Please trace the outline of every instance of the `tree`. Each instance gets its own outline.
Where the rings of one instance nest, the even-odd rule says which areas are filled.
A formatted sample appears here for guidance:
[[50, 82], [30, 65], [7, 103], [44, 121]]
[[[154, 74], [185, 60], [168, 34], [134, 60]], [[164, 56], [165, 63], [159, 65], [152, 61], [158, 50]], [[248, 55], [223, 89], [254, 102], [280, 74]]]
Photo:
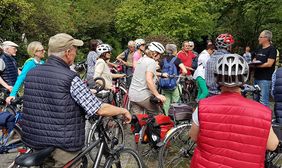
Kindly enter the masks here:
[[206, 6], [206, 2], [202, 1], [194, 0], [173, 0], [175, 1], [166, 0], [152, 1], [148, 2], [145, 0], [123, 0], [120, 4], [116, 10], [116, 25], [117, 31], [123, 35], [131, 38], [142, 37], [149, 35], [164, 35], [170, 37], [176, 38], [180, 40], [189, 39], [201, 40], [201, 37], [212, 33], [215, 25], [213, 21], [216, 15], [209, 14]]
[[217, 11], [218, 15], [217, 24], [217, 34], [225, 32], [228, 32], [234, 35], [237, 45], [242, 46], [250, 45], [252, 48], [256, 48], [257, 44], [257, 40], [260, 32], [265, 29], [268, 29], [272, 31], [274, 36], [273, 42], [277, 44], [282, 43], [282, 38], [280, 35], [282, 32], [282, 18], [281, 20], [282, 13], [280, 9], [282, 8], [282, 1], [272, 0], [266, 0], [262, 1], [258, 0], [227, 0], [223, 1], [219, 0], [215, 0], [209, 5], [211, 10]]
[[32, 14], [34, 10], [34, 6], [24, 0], [1, 0], [0, 3], [0, 37], [4, 40], [9, 40], [13, 41], [18, 42], [21, 40], [21, 34], [23, 31], [25, 27], [24, 25], [25, 23], [29, 18]]

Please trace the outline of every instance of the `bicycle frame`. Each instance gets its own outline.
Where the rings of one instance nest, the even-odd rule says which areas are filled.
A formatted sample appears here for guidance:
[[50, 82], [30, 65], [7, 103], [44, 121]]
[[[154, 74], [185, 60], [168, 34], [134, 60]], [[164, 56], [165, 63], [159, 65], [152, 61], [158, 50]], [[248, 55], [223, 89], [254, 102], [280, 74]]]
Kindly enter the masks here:
[[123, 149], [124, 145], [122, 145], [117, 149], [119, 150], [113, 150], [114, 146], [116, 145], [114, 141], [113, 143], [111, 139], [111, 146], [110, 148], [106, 142], [107, 140], [110, 141], [110, 139], [106, 133], [105, 134], [105, 129], [103, 125], [103, 117], [99, 117], [97, 124], [98, 128], [99, 139], [96, 141], [92, 143], [81, 152], [73, 159], [66, 164], [63, 168], [68, 168], [75, 165], [76, 164], [87, 154], [94, 148], [98, 145], [100, 144], [100, 146], [97, 153], [94, 165], [94, 168], [98, 168], [100, 164], [102, 156], [103, 155], [107, 156], [105, 157], [110, 157], [111, 155], [115, 155], [116, 152], [122, 149]]
[[[11, 109], [15, 116], [14, 127], [11, 131], [10, 129], [8, 133], [5, 137], [5, 133], [2, 132], [2, 136], [0, 138], [1, 145], [0, 148], [0, 154], [3, 153], [7, 153], [9, 150], [14, 149], [21, 145], [21, 140], [15, 141], [9, 144], [8, 145], [8, 140], [10, 139], [13, 134], [15, 128], [18, 127], [16, 128], [20, 131], [21, 129], [18, 122], [21, 118], [21, 112], [17, 111], [17, 106], [16, 108], [17, 103], [13, 105], [11, 105], [11, 104], [4, 108], [4, 112], [8, 107]], [[3, 132], [3, 129], [2, 130]]]

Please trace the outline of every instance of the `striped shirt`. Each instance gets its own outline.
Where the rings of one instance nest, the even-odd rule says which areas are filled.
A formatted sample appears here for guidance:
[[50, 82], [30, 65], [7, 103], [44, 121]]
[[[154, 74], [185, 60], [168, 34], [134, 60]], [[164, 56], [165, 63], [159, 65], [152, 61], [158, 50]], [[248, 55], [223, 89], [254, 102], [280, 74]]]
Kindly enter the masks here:
[[211, 95], [215, 95], [220, 94], [220, 92], [218, 84], [216, 82], [215, 76], [216, 62], [219, 57], [225, 54], [229, 54], [230, 53], [226, 50], [221, 49], [214, 52], [214, 53], [207, 62], [206, 65], [205, 70], [205, 78], [207, 86], [208, 86], [210, 96]]

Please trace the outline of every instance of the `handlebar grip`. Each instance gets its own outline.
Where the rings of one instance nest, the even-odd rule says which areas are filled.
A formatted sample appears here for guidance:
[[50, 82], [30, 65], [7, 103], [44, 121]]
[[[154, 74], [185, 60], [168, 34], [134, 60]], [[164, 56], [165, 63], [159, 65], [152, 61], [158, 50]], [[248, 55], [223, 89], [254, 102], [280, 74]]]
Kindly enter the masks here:
[[14, 106], [19, 104], [23, 103], [23, 97], [18, 97], [16, 98], [10, 101], [12, 102], [10, 104]]

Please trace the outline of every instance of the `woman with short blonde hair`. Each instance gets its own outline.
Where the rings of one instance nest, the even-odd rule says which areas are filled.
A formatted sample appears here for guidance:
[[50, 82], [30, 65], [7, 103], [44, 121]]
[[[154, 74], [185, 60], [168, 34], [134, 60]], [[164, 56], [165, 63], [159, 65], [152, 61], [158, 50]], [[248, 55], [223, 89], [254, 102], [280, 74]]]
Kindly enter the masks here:
[[22, 71], [18, 77], [16, 82], [9, 96], [6, 100], [7, 103], [10, 103], [11, 100], [15, 98], [26, 77], [27, 73], [32, 69], [39, 65], [44, 63], [45, 62], [41, 59], [45, 57], [44, 56], [45, 51], [43, 46], [40, 42], [36, 41], [35, 41], [33, 42], [32, 42], [28, 45], [27, 50], [28, 53], [31, 58], [30, 58], [24, 63]]

